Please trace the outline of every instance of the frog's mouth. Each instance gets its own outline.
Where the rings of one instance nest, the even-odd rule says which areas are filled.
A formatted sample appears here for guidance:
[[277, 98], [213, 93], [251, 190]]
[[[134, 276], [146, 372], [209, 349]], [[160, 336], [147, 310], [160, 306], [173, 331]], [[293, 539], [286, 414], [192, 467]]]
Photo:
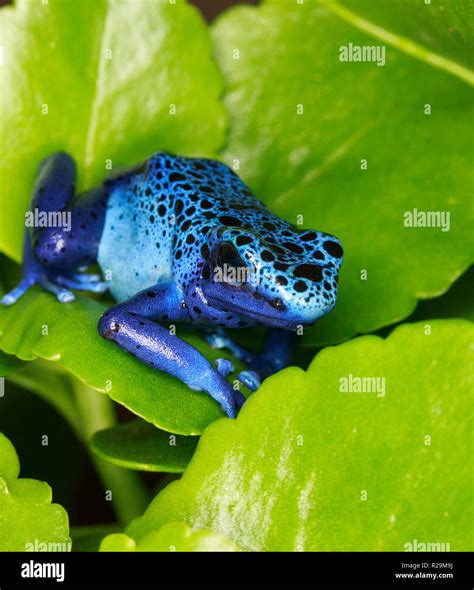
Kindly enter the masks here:
[[258, 275], [255, 264], [252, 259], [245, 261], [233, 245], [227, 241], [223, 241], [215, 248], [212, 258], [212, 264], [206, 267], [201, 277], [201, 289], [208, 303], [212, 308], [225, 312], [231, 312], [247, 322], [289, 330], [294, 330], [302, 326], [308, 326], [313, 325], [319, 315], [309, 314], [305, 316], [305, 312], [295, 306], [288, 305], [283, 291], [279, 297], [278, 291], [267, 295], [258, 290]]
[[203, 292], [209, 304], [216, 309], [227, 310], [237, 314], [244, 320], [251, 321], [265, 326], [282, 328], [292, 330], [302, 325], [311, 325], [301, 321], [300, 317], [298, 321], [288, 317], [286, 306], [282, 299], [278, 298], [270, 300], [255, 291], [246, 283], [235, 286], [214, 282], [210, 282], [202, 287]]

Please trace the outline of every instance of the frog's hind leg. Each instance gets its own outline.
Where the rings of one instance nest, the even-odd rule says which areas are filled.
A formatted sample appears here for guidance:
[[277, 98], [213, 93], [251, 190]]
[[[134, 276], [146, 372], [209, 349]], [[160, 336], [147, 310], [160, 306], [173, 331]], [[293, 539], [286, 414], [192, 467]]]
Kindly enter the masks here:
[[275, 328], [268, 329], [266, 334], [263, 353], [256, 353], [249, 351], [232, 340], [222, 328], [218, 328], [204, 334], [205, 340], [210, 343], [213, 348], [220, 349], [226, 349], [233, 353], [235, 357], [245, 363], [250, 368], [238, 374], [238, 379], [246, 386], [254, 392], [258, 389], [262, 380], [282, 369], [290, 364], [292, 355], [296, 340], [296, 333]]
[[[2, 304], [10, 305], [16, 302], [32, 285], [37, 284], [55, 295], [60, 302], [68, 302], [75, 299], [69, 288], [97, 291], [105, 291], [106, 285], [99, 280], [89, 281], [82, 274], [80, 279], [74, 272], [79, 266], [88, 266], [94, 261], [98, 242], [101, 234], [103, 223], [100, 218], [103, 199], [103, 189], [95, 189], [95, 199], [89, 191], [79, 205], [73, 205], [75, 193], [76, 167], [73, 159], [68, 154], [59, 152], [45, 159], [40, 165], [34, 186], [30, 210], [26, 217], [28, 227], [24, 237], [23, 260], [23, 277], [18, 286], [0, 300]], [[85, 218], [88, 214], [93, 222], [87, 225]]]
[[[76, 170], [76, 166], [73, 159], [69, 154], [62, 152], [58, 152], [46, 158], [40, 163], [35, 181], [31, 205], [31, 209], [46, 212], [63, 211], [72, 200], [75, 194]], [[34, 227], [32, 229], [33, 236], [38, 232], [38, 228]]]
[[172, 284], [152, 287], [141, 292], [130, 299], [111, 308], [101, 317], [97, 328], [101, 336], [114, 342], [137, 358], [142, 362], [176, 377], [192, 389], [206, 392], [219, 403], [228, 416], [235, 417], [237, 410], [246, 400], [209, 362], [200, 352], [164, 327], [155, 322], [161, 319], [176, 321], [187, 319], [187, 310], [183, 309], [176, 285]]
[[[33, 229], [31, 236], [32, 251], [42, 266], [53, 269], [56, 274], [66, 274], [71, 281], [75, 280], [72, 274], [81, 267], [87, 267], [95, 262], [104, 224], [107, 199], [107, 194], [104, 186], [90, 190], [80, 195], [79, 199], [75, 199], [75, 181], [76, 173], [74, 161], [67, 153], [57, 153], [47, 158], [40, 166], [33, 193], [32, 210], [38, 209], [42, 215], [56, 215], [58, 223], [54, 224], [55, 218], [51, 216], [46, 227]], [[76, 280], [76, 288], [80, 288], [81, 280]]]

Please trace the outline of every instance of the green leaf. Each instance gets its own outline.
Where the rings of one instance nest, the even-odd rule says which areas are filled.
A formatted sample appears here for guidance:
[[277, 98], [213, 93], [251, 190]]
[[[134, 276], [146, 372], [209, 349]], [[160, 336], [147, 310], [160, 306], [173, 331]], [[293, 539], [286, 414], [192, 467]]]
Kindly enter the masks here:
[[225, 124], [224, 110], [219, 100], [221, 81], [217, 68], [211, 58], [211, 47], [207, 30], [198, 11], [181, 0], [175, 2], [136, 2], [132, 0], [97, 0], [32, 2], [28, 0], [15, 0], [15, 6], [2, 9], [0, 13], [5, 62], [2, 68], [1, 130], [9, 150], [3, 150], [0, 172], [1, 197], [0, 248], [16, 260], [20, 260], [24, 226], [24, 213], [30, 202], [33, 179], [40, 160], [56, 150], [67, 150], [77, 159], [79, 170], [79, 190], [101, 181], [106, 174], [106, 163], [111, 162], [114, 169], [136, 163], [155, 151], [166, 150], [182, 154], [211, 154], [221, 145]]
[[[415, 538], [420, 542], [449, 543], [452, 551], [473, 550], [471, 530], [473, 504], [472, 471], [472, 372], [468, 366], [474, 327], [465, 320], [441, 320], [423, 324], [401, 325], [385, 340], [375, 336], [363, 336], [338, 346], [326, 348], [317, 355], [307, 372], [291, 367], [268, 379], [245, 405], [236, 421], [220, 420], [204, 432], [196, 454], [181, 479], [162, 490], [144, 514], [131, 523], [125, 532], [137, 541], [169, 521], [180, 520], [224, 534], [245, 550], [286, 551], [404, 551]], [[380, 378], [357, 393], [357, 379]], [[344, 391], [352, 375], [351, 387]]]
[[177, 436], [160, 430], [141, 420], [133, 420], [133, 421], [105, 430], [97, 432], [93, 437], [90, 444], [93, 451], [102, 458], [116, 465], [130, 469], [155, 472], [182, 473], [193, 456], [198, 440], [196, 437]]
[[[107, 306], [79, 295], [74, 303], [62, 304], [50, 295], [34, 287], [12, 307], [0, 306], [0, 350], [24, 360], [32, 360], [38, 357], [46, 360], [57, 361], [67, 370], [94, 389], [106, 393], [113, 399], [160, 429], [186, 435], [200, 434], [205, 426], [223, 415], [219, 405], [205, 393], [193, 391], [176, 378], [147, 366], [114, 344], [101, 338], [97, 331], [97, 321]], [[223, 351], [214, 350], [196, 334], [189, 333], [178, 329], [178, 335], [197, 348], [212, 362], [219, 357], [232, 358]], [[233, 361], [237, 371], [243, 368], [243, 364]]]
[[[332, 343], [400, 320], [412, 313], [418, 300], [439, 295], [466, 269], [472, 259], [473, 243], [469, 221], [472, 217], [473, 153], [472, 132], [466, 122], [472, 119], [473, 103], [472, 88], [464, 81], [420, 59], [416, 59], [352, 26], [318, 2], [295, 3], [274, 1], [255, 7], [238, 7], [217, 20], [213, 32], [216, 54], [226, 80], [225, 102], [230, 116], [230, 130], [223, 158], [229, 163], [240, 162], [240, 173], [253, 189], [276, 213], [296, 224], [303, 215], [303, 227], [313, 227], [339, 236], [346, 252], [340, 279], [340, 293], [336, 309], [305, 335], [308, 346]], [[355, 46], [386, 45], [385, 66], [379, 68], [375, 62], [340, 62], [340, 48], [351, 43]], [[449, 232], [437, 227], [405, 227], [405, 214], [415, 211], [450, 212]], [[426, 19], [427, 34], [436, 25]], [[431, 115], [424, 114], [426, 105], [431, 104]]]
[[[338, 14], [361, 28], [365, 26], [369, 29], [382, 28], [381, 34], [389, 31], [397, 36], [402, 48], [409, 51], [405, 43], [415, 43], [419, 51], [434, 54], [438, 59], [449, 60], [446, 65], [457, 72], [461, 64], [470, 68], [474, 68], [474, 47], [473, 6], [471, 0], [436, 0], [430, 3], [414, 0], [365, 0], [344, 0], [336, 3], [330, 0], [326, 3]], [[360, 22], [361, 16], [365, 22]]]
[[[12, 443], [0, 432], [0, 551], [22, 551], [46, 549], [43, 544], [61, 544], [61, 550], [67, 550], [70, 542], [69, 534], [68, 517], [66, 512], [62, 506], [51, 503], [52, 497], [51, 489], [47, 483], [31, 479], [19, 478], [20, 465], [18, 457]], [[49, 550], [58, 550], [59, 545], [48, 545]]]
[[203, 530], [194, 531], [184, 523], [178, 522], [174, 522], [166, 524], [158, 530], [147, 533], [138, 543], [125, 534], [111, 534], [104, 538], [100, 547], [100, 551], [150, 551], [167, 552], [171, 551], [184, 552], [228, 552], [239, 551], [238, 547], [231, 541], [222, 535], [214, 532]]
[[[20, 369], [25, 366], [25, 363], [16, 357], [0, 352], [0, 377], [5, 377], [16, 372]], [[2, 255], [0, 255], [0, 267], [1, 271], [0, 282], [0, 296], [3, 295], [5, 289], [3, 284], [6, 277], [4, 277], [12, 266], [17, 266], [10, 263], [8, 259]]]

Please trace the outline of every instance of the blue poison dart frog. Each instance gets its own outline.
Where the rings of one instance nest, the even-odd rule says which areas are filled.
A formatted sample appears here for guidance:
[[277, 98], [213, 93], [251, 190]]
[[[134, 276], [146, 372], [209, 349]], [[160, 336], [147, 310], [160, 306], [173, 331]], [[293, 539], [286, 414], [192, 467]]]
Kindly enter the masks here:
[[[255, 392], [261, 380], [289, 364], [297, 328], [312, 324], [335, 306], [343, 250], [339, 240], [332, 235], [313, 230], [299, 229], [276, 216], [258, 200], [232, 170], [222, 163], [207, 159], [179, 157], [165, 153], [159, 153], [133, 168], [108, 179], [100, 186], [75, 197], [76, 168], [73, 159], [65, 153], [56, 153], [41, 162], [33, 190], [31, 212], [45, 214], [59, 212], [69, 214], [70, 227], [36, 227], [26, 232], [24, 245], [23, 280], [0, 301], [6, 305], [14, 304], [34, 283], [53, 293], [62, 304], [75, 300], [71, 289], [95, 292], [110, 291], [118, 303], [107, 310], [99, 320], [98, 329], [101, 336], [112, 341], [146, 364], [175, 376], [194, 390], [206, 392], [217, 401], [228, 416], [234, 417], [244, 401], [243, 395], [225, 379], [235, 369], [228, 359], [218, 359], [215, 367], [198, 351], [169, 330], [169, 322], [189, 322], [202, 325], [203, 336], [215, 347], [228, 349], [249, 368], [238, 375], [238, 380]], [[222, 328], [243, 328], [257, 325], [268, 327], [263, 353], [251, 353], [232, 341]], [[108, 279], [83, 272], [95, 262]]]

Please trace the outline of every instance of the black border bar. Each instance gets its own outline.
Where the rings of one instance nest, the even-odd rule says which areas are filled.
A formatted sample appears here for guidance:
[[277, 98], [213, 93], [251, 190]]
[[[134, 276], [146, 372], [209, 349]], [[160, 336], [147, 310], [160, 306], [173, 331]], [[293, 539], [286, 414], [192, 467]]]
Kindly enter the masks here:
[[[327, 585], [342, 585], [346, 587], [376, 585], [380, 587], [419, 586], [461, 588], [472, 588], [472, 554], [457, 552], [437, 553], [338, 553], [38, 553], [0, 553], [0, 590], [38, 586], [53, 588], [101, 586], [150, 587], [178, 586], [193, 588], [218, 584], [219, 586], [284, 584], [294, 588], [323, 583]], [[49, 578], [22, 577], [22, 573], [40, 572], [44, 569], [35, 564], [64, 564], [64, 582]]]

